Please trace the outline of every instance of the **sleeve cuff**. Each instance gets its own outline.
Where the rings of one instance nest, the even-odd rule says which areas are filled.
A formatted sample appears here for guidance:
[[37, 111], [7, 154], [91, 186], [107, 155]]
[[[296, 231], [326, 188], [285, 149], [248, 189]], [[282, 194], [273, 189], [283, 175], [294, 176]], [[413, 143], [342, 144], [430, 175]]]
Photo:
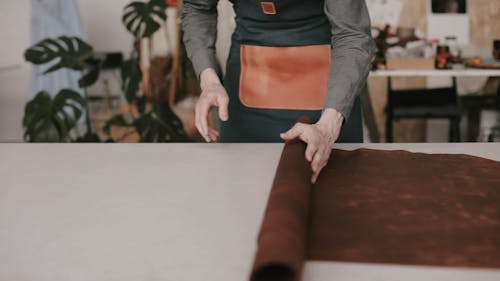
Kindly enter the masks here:
[[214, 54], [210, 53], [206, 53], [198, 52], [192, 58], [192, 63], [195, 71], [198, 78], [200, 78], [201, 73], [205, 70], [209, 68], [213, 68], [217, 73], [220, 77], [220, 70]]
[[365, 89], [369, 72], [369, 70], [362, 76], [362, 80], [357, 82], [356, 88], [347, 91], [342, 87], [333, 87], [329, 89], [329, 93], [348, 93], [345, 95], [333, 94], [328, 96], [324, 108], [330, 108], [334, 109], [342, 114], [346, 123], [350, 117], [350, 116], [355, 100], [361, 93]]
[[349, 119], [353, 104], [353, 102], [339, 102], [332, 100], [328, 100], [325, 104], [324, 108], [330, 108], [335, 110], [340, 113], [341, 113], [344, 118], [344, 122], [345, 122]]

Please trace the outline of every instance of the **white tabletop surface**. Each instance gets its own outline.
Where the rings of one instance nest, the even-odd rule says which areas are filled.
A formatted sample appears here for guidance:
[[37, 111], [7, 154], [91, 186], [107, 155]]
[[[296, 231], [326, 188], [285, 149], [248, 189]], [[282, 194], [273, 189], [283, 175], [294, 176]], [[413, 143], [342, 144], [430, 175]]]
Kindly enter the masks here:
[[[80, 144], [57, 145], [0, 144], [0, 280], [17, 281], [247, 281], [255, 250], [255, 242], [276, 167], [282, 148], [282, 144], [157, 144], [90, 145]], [[337, 280], [496, 280], [500, 280], [500, 270], [481, 270], [329, 262], [331, 263], [306, 262], [304, 281]], [[400, 145], [374, 144], [363, 146], [378, 149], [401, 149], [433, 153], [465, 153], [500, 160], [500, 144], [412, 144]], [[362, 145], [343, 145], [338, 148], [353, 149]]]
[[459, 77], [500, 77], [500, 69], [468, 69], [446, 70], [439, 70], [382, 70], [372, 71], [370, 74], [371, 77], [420, 77]]

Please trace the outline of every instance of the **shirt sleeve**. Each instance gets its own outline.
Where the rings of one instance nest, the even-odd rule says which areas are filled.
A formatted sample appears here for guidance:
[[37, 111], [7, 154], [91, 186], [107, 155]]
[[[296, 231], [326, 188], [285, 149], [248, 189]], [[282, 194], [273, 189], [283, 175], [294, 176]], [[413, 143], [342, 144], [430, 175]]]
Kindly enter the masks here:
[[365, 84], [376, 47], [371, 36], [371, 25], [368, 11], [365, 0], [325, 0], [325, 12], [331, 24], [332, 62], [330, 76], [328, 84], [328, 95], [325, 104], [325, 108], [333, 108], [342, 114], [348, 120], [355, 99]]
[[207, 68], [214, 68], [219, 74], [219, 67], [216, 59], [215, 44], [217, 36], [217, 6], [218, 0], [184, 0], [182, 8], [182, 25], [184, 34], [183, 39], [188, 56], [191, 60], [195, 71], [198, 76]]

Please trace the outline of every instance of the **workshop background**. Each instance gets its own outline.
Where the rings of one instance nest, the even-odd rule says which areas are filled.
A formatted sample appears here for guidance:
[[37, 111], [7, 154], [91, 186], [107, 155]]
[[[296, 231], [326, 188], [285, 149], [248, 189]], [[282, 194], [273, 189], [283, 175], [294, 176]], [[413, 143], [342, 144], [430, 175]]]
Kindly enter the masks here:
[[[194, 128], [193, 111], [200, 88], [179, 39], [181, 35], [179, 11], [183, 1], [149, 0], [145, 3], [165, 9], [165, 16], [153, 16], [160, 27], [150, 34], [126, 28], [129, 20], [124, 15], [135, 12], [130, 0], [99, 1], [95, 0], [21, 0], [0, 2], [0, 142], [181, 142], [202, 141]], [[499, 88], [498, 77], [489, 76], [457, 77], [455, 88], [451, 77], [394, 77], [390, 75], [370, 77], [368, 91], [373, 115], [365, 113], [365, 142], [421, 142], [476, 141], [487, 142], [500, 141]], [[500, 2], [488, 0], [456, 1], [466, 13], [441, 13], [432, 9], [433, 4], [454, 1], [440, 0], [367, 0], [373, 23], [373, 35], [381, 49], [374, 64], [374, 74], [379, 70], [434, 70], [438, 68], [486, 70], [499, 71]], [[397, 104], [388, 103], [389, 77], [392, 90], [415, 89], [432, 94], [428, 89], [448, 87], [454, 90], [454, 98], [443, 104], [431, 97], [423, 106], [420, 101], [397, 108]], [[227, 56], [230, 38], [234, 25], [231, 4], [226, 0], [220, 0], [219, 7], [218, 57], [222, 66]], [[53, 43], [43, 39], [56, 39], [61, 49], [44, 57], [41, 50]], [[387, 112], [392, 109], [396, 112], [413, 115], [411, 120], [393, 117], [392, 122], [387, 122]], [[425, 112], [430, 109], [444, 115], [439, 118], [426, 118]], [[458, 137], [449, 137], [458, 115]], [[387, 135], [388, 123], [393, 124], [392, 133]], [[67, 49], [69, 41], [76, 46], [76, 50]], [[58, 58], [64, 58], [64, 63], [53, 65]], [[445, 64], [437, 59], [444, 54]], [[44, 74], [51, 65], [54, 71]]]

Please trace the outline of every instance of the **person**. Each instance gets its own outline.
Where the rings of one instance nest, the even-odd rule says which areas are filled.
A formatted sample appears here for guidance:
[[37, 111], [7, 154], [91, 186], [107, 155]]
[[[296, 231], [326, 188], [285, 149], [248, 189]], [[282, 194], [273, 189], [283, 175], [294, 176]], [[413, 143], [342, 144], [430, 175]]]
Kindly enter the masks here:
[[[375, 48], [371, 33], [370, 20], [365, 0], [231, 0], [236, 16], [236, 27], [233, 34], [224, 80], [220, 80], [220, 71], [216, 61], [215, 48], [217, 33], [217, 0], [184, 0], [182, 11], [183, 40], [189, 57], [200, 80], [202, 92], [195, 108], [196, 127], [207, 142], [216, 141], [220, 138], [220, 142], [277, 142], [298, 138], [308, 144], [305, 156], [310, 163], [313, 174], [311, 181], [315, 182], [330, 156], [334, 142], [363, 142], [362, 121], [359, 94], [366, 82]], [[221, 120], [220, 132], [208, 126], [208, 113], [212, 107], [218, 107], [218, 115]], [[312, 123], [296, 123], [302, 117], [307, 117]]]

